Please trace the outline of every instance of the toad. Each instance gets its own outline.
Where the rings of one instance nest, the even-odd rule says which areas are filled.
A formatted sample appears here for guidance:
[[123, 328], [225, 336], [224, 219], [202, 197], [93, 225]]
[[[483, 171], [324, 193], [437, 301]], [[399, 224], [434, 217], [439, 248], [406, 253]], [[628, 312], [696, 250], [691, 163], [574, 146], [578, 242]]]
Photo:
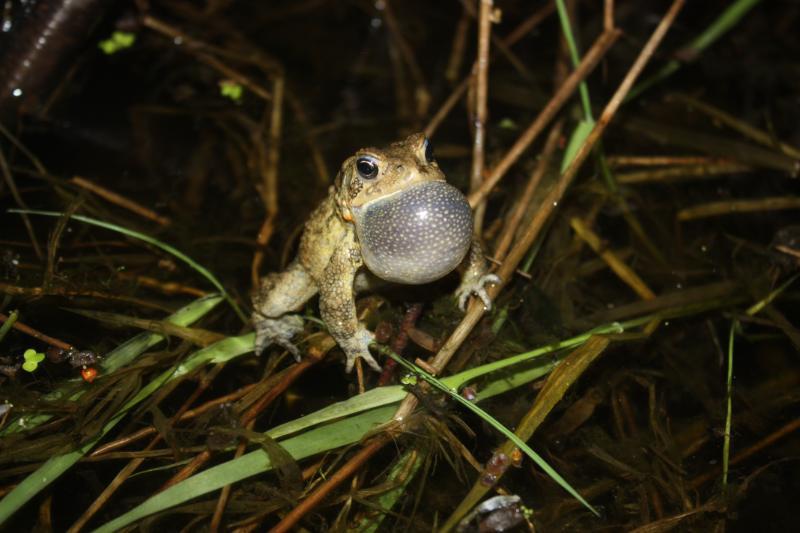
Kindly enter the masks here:
[[367, 148], [358, 151], [344, 162], [327, 197], [313, 212], [304, 227], [297, 256], [284, 272], [267, 274], [253, 296], [253, 320], [256, 332], [256, 354], [274, 343], [288, 350], [299, 362], [300, 352], [290, 339], [304, 328], [302, 318], [295, 313], [318, 292], [321, 317], [330, 333], [346, 355], [346, 371], [350, 372], [357, 357], [374, 369], [381, 369], [368, 350], [374, 336], [356, 317], [355, 292], [375, 287], [376, 279], [403, 284], [425, 284], [443, 277], [458, 267], [462, 270], [462, 280], [455, 294], [462, 311], [471, 295], [479, 297], [487, 309], [492, 306], [484, 285], [501, 281], [495, 274], [488, 274], [481, 245], [473, 236], [473, 220], [471, 208], [460, 191], [448, 183], [433, 156], [431, 142], [422, 134], [416, 134], [383, 148]]

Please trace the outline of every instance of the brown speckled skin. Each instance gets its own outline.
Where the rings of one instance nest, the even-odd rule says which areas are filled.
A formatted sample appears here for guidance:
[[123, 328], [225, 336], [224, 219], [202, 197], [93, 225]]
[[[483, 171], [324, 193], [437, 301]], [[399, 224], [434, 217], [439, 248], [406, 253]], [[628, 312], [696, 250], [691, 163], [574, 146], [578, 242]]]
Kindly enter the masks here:
[[[357, 318], [354, 295], [358, 270], [364, 265], [353, 221], [352, 209], [425, 181], [445, 181], [444, 176], [435, 161], [425, 161], [425, 136], [416, 134], [382, 149], [372, 148], [362, 149], [344, 162], [329, 195], [314, 211], [305, 225], [297, 257], [284, 272], [266, 275], [253, 297], [254, 310], [253, 317], [257, 335], [256, 349], [259, 353], [271, 343], [280, 344], [299, 358], [299, 351], [291, 342], [292, 336], [302, 330], [302, 318], [291, 313], [300, 310], [305, 303], [319, 291], [321, 316], [331, 334], [347, 356], [347, 371], [351, 369], [356, 358], [361, 357], [374, 369], [379, 370], [379, 366], [369, 353], [368, 346], [374, 337]], [[488, 308], [489, 302], [482, 285], [497, 281], [496, 277], [487, 274], [482, 250], [475, 240], [465, 261], [463, 278], [457, 294], [462, 308], [472, 293], [481, 297]], [[359, 176], [355, 166], [358, 158], [367, 155], [378, 163], [379, 174], [377, 179], [367, 181]]]

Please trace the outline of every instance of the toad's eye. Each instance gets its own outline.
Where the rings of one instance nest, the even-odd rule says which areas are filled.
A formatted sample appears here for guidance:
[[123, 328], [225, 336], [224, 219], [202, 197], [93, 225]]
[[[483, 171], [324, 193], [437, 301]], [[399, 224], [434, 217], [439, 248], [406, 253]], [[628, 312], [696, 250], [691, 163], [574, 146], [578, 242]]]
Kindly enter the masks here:
[[427, 163], [432, 163], [435, 159], [433, 151], [433, 146], [429, 139], [426, 138], [424, 142], [424, 153], [425, 159]]
[[360, 157], [356, 162], [356, 168], [358, 173], [361, 178], [369, 180], [373, 179], [377, 177], [378, 171], [378, 166], [376, 162], [371, 158], [367, 157]]

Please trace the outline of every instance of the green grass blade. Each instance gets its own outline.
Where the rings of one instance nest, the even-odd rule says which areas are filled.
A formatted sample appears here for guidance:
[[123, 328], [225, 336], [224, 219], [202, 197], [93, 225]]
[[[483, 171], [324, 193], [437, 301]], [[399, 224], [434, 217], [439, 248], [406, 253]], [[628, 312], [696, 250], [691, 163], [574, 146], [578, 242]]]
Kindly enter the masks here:
[[[207, 269], [174, 247], [146, 234], [111, 223], [80, 215], [70, 215], [71, 219], [113, 231], [150, 244], [172, 255], [188, 265], [211, 283], [224, 297], [244, 323], [248, 324], [249, 320], [218, 279]], [[64, 216], [64, 213], [48, 211], [21, 209], [10, 209], [6, 212], [13, 213], [28, 214], [44, 216], [59, 217]]]
[[[573, 67], [577, 67], [580, 63], [580, 56], [574, 36], [572, 31], [572, 27], [566, 7], [563, 0], [556, 0], [556, 5], [563, 34], [568, 47]], [[585, 81], [581, 81], [579, 87], [579, 92], [584, 113], [584, 121], [593, 123], [593, 117], [589, 95], [588, 87]]]
[[[682, 55], [692, 57], [700, 54], [709, 46], [715, 42], [740, 21], [760, 0], [737, 0], [725, 9], [704, 32], [684, 46], [681, 50]], [[671, 60], [655, 74], [638, 84], [630, 91], [625, 100], [627, 102], [637, 97], [652, 86], [660, 82], [678, 70], [682, 64], [679, 60]]]

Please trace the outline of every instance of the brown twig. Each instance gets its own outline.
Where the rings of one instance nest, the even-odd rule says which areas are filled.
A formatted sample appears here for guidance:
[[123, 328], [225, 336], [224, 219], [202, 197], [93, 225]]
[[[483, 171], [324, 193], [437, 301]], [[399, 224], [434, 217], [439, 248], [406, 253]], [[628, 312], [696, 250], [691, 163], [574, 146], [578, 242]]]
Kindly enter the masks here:
[[641, 166], [645, 167], [656, 166], [704, 166], [725, 165], [734, 164], [732, 160], [723, 158], [699, 156], [608, 156], [607, 159], [609, 166], [614, 167]]
[[547, 2], [538, 9], [509, 33], [503, 40], [504, 45], [510, 47], [515, 44], [542, 22], [542, 21], [555, 12], [555, 2]]
[[390, 0], [383, 0], [383, 6], [382, 15], [388, 29], [392, 36], [392, 39], [409, 71], [414, 82], [414, 98], [415, 102], [414, 117], [415, 120], [426, 115], [430, 104], [430, 94], [422, 70], [417, 62], [412, 50], [405, 39], [396, 19]]
[[425, 135], [431, 138], [441, 123], [447, 116], [466, 92], [470, 84], [471, 76], [468, 76], [454, 89], [450, 95], [442, 105], [437, 112], [430, 120], [424, 130]]
[[[800, 418], [789, 422], [780, 428], [771, 433], [751, 446], [733, 456], [728, 466], [733, 466], [747, 459], [772, 445], [780, 439], [796, 431], [800, 430]], [[697, 489], [706, 483], [719, 477], [721, 471], [721, 467], [717, 467], [706, 473], [697, 477], [689, 482], [689, 487], [693, 489]]]
[[792, 196], [787, 197], [774, 197], [755, 199], [732, 200], [726, 201], [712, 202], [683, 209], [677, 213], [676, 218], [679, 221], [685, 221], [697, 219], [731, 214], [781, 210], [800, 209], [800, 198]]
[[688, 179], [705, 178], [754, 171], [753, 167], [737, 163], [731, 163], [696, 165], [682, 165], [675, 167], [670, 167], [661, 169], [621, 173], [616, 175], [618, 184], [625, 184], [629, 185], [633, 184], [652, 183], [683, 180]]
[[169, 218], [160, 215], [154, 211], [142, 205], [137, 202], [99, 185], [85, 178], [78, 176], [74, 176], [70, 181], [78, 186], [91, 192], [113, 204], [128, 210], [144, 218], [152, 221], [162, 226], [167, 226], [172, 222]]
[[116, 293], [107, 293], [91, 290], [71, 290], [55, 287], [45, 289], [41, 287], [21, 287], [0, 282], [0, 292], [12, 295], [20, 295], [32, 297], [55, 295], [69, 297], [84, 297], [95, 298], [105, 300], [114, 300], [127, 303], [136, 306], [163, 311], [171, 312], [174, 311], [167, 306], [145, 300], [139, 298], [135, 298]]
[[182, 294], [200, 298], [209, 294], [207, 291], [176, 282], [165, 282], [161, 280], [147, 276], [133, 274], [128, 272], [124, 272], [120, 271], [115, 274], [119, 279], [128, 280], [139, 286], [145, 287], [156, 290], [164, 294], [169, 295]]
[[458, 77], [465, 54], [465, 50], [471, 18], [465, 5], [462, 9], [462, 13], [454, 33], [450, 56], [446, 67], [444, 76], [450, 83], [454, 83]]
[[[0, 172], [17, 206], [21, 209], [27, 210], [28, 208], [25, 202], [20, 194], [15, 181], [8, 165], [4, 152], [0, 148]], [[20, 215], [28, 233], [29, 239], [38, 258], [42, 260], [43, 256], [42, 250], [38, 242], [29, 217], [26, 213], [21, 213]]]
[[[485, 154], [485, 131], [487, 116], [489, 49], [491, 22], [490, 16], [493, 4], [492, 0], [480, 0], [480, 8], [478, 42], [478, 57], [475, 64], [474, 76], [475, 80], [475, 109], [472, 162], [470, 178], [470, 190], [474, 191], [479, 188], [483, 180], [483, 173]], [[476, 235], [481, 236], [485, 209], [485, 202], [481, 202], [473, 206], [474, 216], [474, 230]]]
[[[65, 342], [47, 335], [17, 320], [14, 323], [12, 327], [17, 330], [25, 334], [52, 346], [59, 348], [66, 351], [73, 349], [73, 346]], [[9, 318], [6, 314], [0, 313], [0, 322], [5, 322]]]
[[591, 247], [594, 252], [598, 254], [614, 273], [638, 295], [645, 300], [651, 300], [655, 298], [655, 294], [638, 275], [635, 271], [622, 261], [616, 253], [605, 247], [600, 237], [578, 218], [571, 218], [570, 225], [579, 237]]
[[603, 19], [604, 31], [608, 31], [613, 29], [615, 27], [614, 22], [614, 0], [604, 0], [604, 14]]
[[259, 286], [261, 265], [264, 257], [264, 250], [273, 233], [279, 210], [278, 199], [278, 169], [282, 124], [282, 113], [284, 89], [284, 79], [282, 74], [275, 77], [273, 88], [274, 97], [270, 115], [269, 136], [265, 155], [263, 144], [260, 139], [256, 139], [256, 148], [259, 154], [259, 165], [263, 182], [260, 191], [266, 212], [265, 219], [258, 233], [256, 240], [259, 246], [254, 254], [251, 266], [251, 280], [253, 288]]
[[559, 119], [554, 125], [551, 130], [536, 166], [530, 177], [523, 193], [506, 219], [506, 223], [500, 236], [497, 240], [494, 257], [497, 261], [501, 262], [510, 247], [518, 227], [525, 213], [529, 209], [532, 198], [547, 170], [561, 138], [564, 121]]
[[283, 533], [294, 530], [298, 522], [308, 513], [322, 502], [328, 494], [358, 471], [370, 458], [392, 440], [391, 434], [387, 432], [376, 436], [372, 439], [331, 476], [327, 478], [326, 482], [314, 491], [289, 512], [276, 526], [270, 529], [270, 533]]
[[711, 105], [686, 95], [680, 94], [675, 94], [667, 97], [666, 101], [676, 101], [696, 109], [712, 118], [715, 122], [721, 123], [762, 145], [778, 149], [788, 156], [796, 159], [800, 159], [800, 149], [778, 140], [767, 133], [751, 126], [745, 122]]

